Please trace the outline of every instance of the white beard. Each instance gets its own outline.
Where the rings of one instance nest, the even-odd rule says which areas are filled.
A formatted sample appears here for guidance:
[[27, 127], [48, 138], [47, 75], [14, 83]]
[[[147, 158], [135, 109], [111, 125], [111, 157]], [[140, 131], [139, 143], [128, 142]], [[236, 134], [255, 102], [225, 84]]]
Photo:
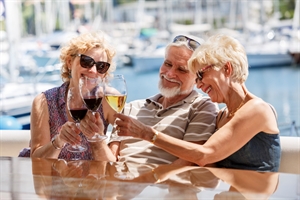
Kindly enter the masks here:
[[171, 98], [181, 94], [180, 87], [179, 85], [179, 87], [167, 88], [163, 87], [162, 83], [161, 82], [160, 80], [159, 83], [159, 90], [162, 95], [163, 96], [167, 98]]
[[[181, 91], [181, 83], [177, 81], [170, 79], [168, 79], [165, 75], [161, 75], [158, 86], [159, 88], [159, 90], [162, 95], [163, 96], [167, 98], [172, 98], [179, 95], [188, 94], [192, 91], [189, 90]], [[178, 87], [174, 87], [170, 88], [163, 87], [162, 80], [162, 78], [164, 78], [170, 81], [178, 83], [179, 85]]]

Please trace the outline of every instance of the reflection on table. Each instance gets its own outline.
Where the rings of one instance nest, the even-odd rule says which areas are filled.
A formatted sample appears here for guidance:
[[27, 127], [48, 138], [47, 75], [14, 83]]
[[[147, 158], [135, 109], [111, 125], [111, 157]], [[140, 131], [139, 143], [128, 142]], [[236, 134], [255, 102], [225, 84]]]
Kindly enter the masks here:
[[[109, 199], [221, 199], [300, 199], [300, 174], [294, 174], [259, 172], [244, 170], [223, 169], [217, 168], [206, 168], [193, 166], [185, 167], [176, 166], [171, 164], [167, 165], [144, 164], [132, 163], [88, 161], [70, 161], [50, 159], [35, 159], [8, 157], [0, 157], [1, 165], [1, 174], [0, 195], [1, 199]], [[121, 171], [123, 176], [118, 176]]]

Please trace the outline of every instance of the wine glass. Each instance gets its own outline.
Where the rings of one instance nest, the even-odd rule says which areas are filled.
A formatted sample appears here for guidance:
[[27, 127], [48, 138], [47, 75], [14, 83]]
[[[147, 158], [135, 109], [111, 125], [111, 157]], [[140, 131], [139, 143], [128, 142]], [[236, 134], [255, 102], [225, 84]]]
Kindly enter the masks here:
[[[92, 111], [93, 115], [95, 115], [97, 111], [101, 104], [103, 96], [103, 83], [102, 78], [99, 77], [95, 78], [81, 77], [79, 81], [80, 94], [87, 108]], [[100, 134], [96, 132], [91, 138], [86, 139], [90, 142], [94, 142], [101, 141], [107, 139], [107, 135], [100, 135]]]
[[[80, 125], [80, 120], [84, 118], [88, 110], [85, 105], [81, 97], [79, 90], [79, 88], [74, 87], [70, 87], [68, 91], [67, 100], [67, 104], [69, 112], [71, 116], [75, 122], [77, 127], [81, 126]], [[67, 147], [68, 151], [73, 152], [82, 152], [86, 150], [87, 149], [86, 146], [77, 144], [75, 145], [70, 145]]]
[[115, 164], [117, 171], [116, 173], [115, 171], [114, 177], [121, 180], [131, 180], [135, 178], [134, 174], [130, 172], [128, 167], [126, 163], [127, 162], [119, 162], [115, 163]]
[[[126, 82], [123, 75], [117, 74], [116, 75], [112, 75], [105, 78], [104, 92], [105, 98], [108, 103], [115, 111], [119, 113], [122, 112], [123, 108], [124, 108], [127, 96], [127, 91]], [[113, 126], [115, 130], [112, 134], [113, 136], [118, 138], [120, 140], [128, 138], [131, 138], [131, 136], [122, 136], [122, 137], [117, 135], [116, 126], [116, 125], [115, 121]]]

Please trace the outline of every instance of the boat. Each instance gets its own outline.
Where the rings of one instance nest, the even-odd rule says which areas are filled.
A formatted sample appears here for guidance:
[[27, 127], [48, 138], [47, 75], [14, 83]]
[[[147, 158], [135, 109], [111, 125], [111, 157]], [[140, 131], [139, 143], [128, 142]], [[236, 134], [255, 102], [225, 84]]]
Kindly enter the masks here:
[[[38, 83], [30, 82], [26, 83], [8, 82], [1, 81], [0, 104], [0, 111], [1, 125], [0, 129], [8, 129], [21, 126], [22, 129], [30, 129], [30, 115], [32, 103], [35, 96], [42, 92], [56, 86], [52, 83]], [[18, 124], [10, 124], [10, 121], [4, 121], [12, 119], [6, 117], [9, 116], [17, 120]]]
[[[290, 66], [295, 62], [293, 56], [289, 52], [290, 47], [289, 42], [286, 38], [273, 39], [266, 40], [260, 35], [255, 38], [251, 39], [248, 38], [247, 41], [243, 38], [246, 36], [237, 37], [237, 39], [241, 41], [245, 48], [248, 60], [248, 64], [250, 68], [261, 68], [265, 67], [286, 66]], [[127, 54], [127, 66], [129, 62], [132, 67], [133, 67], [135, 72], [140, 73], [145, 73], [151, 71], [159, 70], [159, 69], [163, 62], [165, 54], [165, 45], [157, 45], [156, 48], [149, 48], [140, 51], [133, 54]]]
[[[260, 52], [253, 53], [255, 52], [249, 52], [248, 54], [247, 52], [248, 63], [250, 68], [261, 68], [266, 67], [283, 66], [287, 66], [291, 65], [294, 61], [292, 56], [288, 53], [282, 53], [270, 52], [266, 53]], [[164, 60], [164, 55], [165, 47], [164, 49], [163, 47], [156, 50], [151, 53], [143, 53], [139, 54], [127, 55], [129, 61], [134, 69], [135, 73], [146, 73], [150, 71], [160, 70], [159, 69], [162, 64]]]
[[152, 71], [159, 70], [159, 69], [163, 62], [165, 53], [165, 46], [161, 46], [151, 51], [153, 52], [145, 51], [144, 51], [140, 54], [135, 54], [129, 55], [129, 57], [133, 66], [135, 72], [138, 73], [144, 73]]
[[284, 40], [280, 41], [270, 41], [263, 43], [255, 45], [246, 45], [246, 49], [249, 67], [250, 68], [272, 67], [279, 66], [290, 66], [294, 61], [293, 57], [291, 55], [288, 50], [288, 42]]

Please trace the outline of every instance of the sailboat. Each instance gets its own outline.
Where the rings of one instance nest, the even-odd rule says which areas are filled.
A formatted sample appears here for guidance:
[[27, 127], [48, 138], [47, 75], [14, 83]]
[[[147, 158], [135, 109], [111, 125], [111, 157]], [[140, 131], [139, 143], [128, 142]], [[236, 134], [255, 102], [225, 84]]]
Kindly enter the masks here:
[[2, 6], [1, 11], [2, 16], [6, 22], [6, 33], [2, 31], [1, 44], [8, 44], [6, 49], [1, 48], [1, 54], [6, 55], [7, 59], [4, 63], [3, 59], [1, 63], [0, 78], [0, 121], [1, 119], [0, 129], [16, 129], [20, 128], [25, 129], [30, 129], [30, 115], [32, 102], [35, 96], [44, 91], [55, 86], [55, 84], [47, 82], [40, 82], [36, 73], [32, 73], [32, 75], [27, 77], [21, 76], [19, 68], [22, 62], [26, 62], [32, 67], [33, 71], [37, 69], [34, 63], [30, 63], [29, 60], [25, 60], [21, 58], [18, 52], [18, 46], [20, 43], [20, 26], [21, 28], [19, 15], [20, 13], [18, 9], [20, 1], [5, 1], [5, 6], [3, 0], [0, 1]]

